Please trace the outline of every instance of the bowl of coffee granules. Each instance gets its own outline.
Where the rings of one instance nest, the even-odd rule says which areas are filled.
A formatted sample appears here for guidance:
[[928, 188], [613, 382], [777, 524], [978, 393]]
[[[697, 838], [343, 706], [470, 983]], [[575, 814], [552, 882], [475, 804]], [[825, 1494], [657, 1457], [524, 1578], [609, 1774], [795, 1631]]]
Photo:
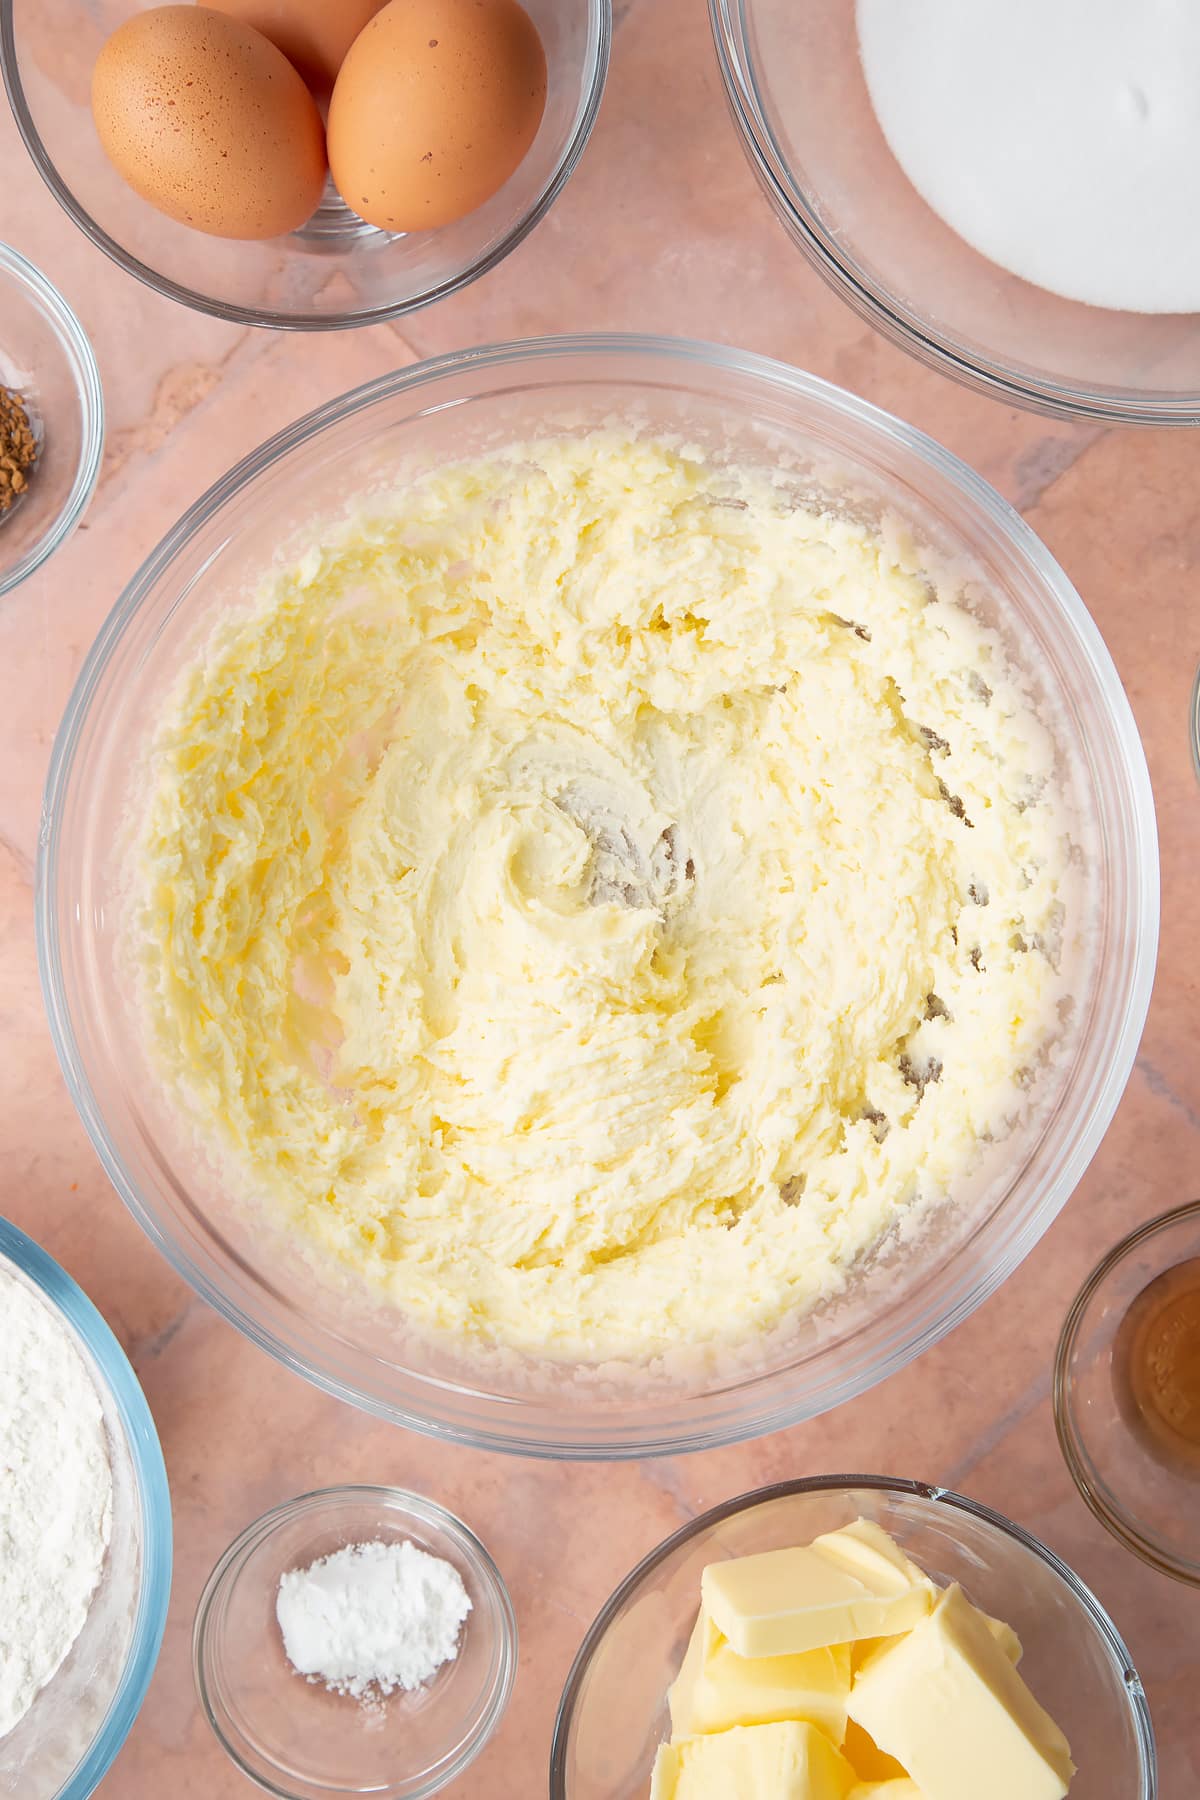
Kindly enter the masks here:
[[42, 565], [75, 528], [90, 498], [99, 472], [103, 441], [103, 397], [95, 356], [80, 323], [56, 289], [18, 252], [0, 241], [0, 597]]
[[0, 385], [0, 514], [7, 513], [28, 489], [29, 476], [37, 457], [37, 442], [27, 410], [19, 393]]

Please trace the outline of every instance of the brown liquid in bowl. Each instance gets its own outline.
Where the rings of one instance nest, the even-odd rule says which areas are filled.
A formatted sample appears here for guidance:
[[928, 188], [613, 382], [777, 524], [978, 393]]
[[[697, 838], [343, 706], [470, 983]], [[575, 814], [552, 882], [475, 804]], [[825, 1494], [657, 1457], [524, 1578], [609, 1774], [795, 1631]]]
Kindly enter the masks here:
[[1116, 1395], [1123, 1417], [1145, 1450], [1160, 1463], [1200, 1480], [1200, 1258], [1192, 1258], [1156, 1277], [1135, 1299], [1120, 1326], [1113, 1347], [1113, 1375]]

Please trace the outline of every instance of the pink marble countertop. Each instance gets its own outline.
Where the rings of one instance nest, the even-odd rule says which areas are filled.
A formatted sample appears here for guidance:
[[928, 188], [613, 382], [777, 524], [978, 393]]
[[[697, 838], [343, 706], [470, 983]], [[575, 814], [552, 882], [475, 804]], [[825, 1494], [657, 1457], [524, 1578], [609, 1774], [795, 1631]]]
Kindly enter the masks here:
[[[973, 396], [900, 354], [859, 322], [800, 260], [756, 188], [726, 113], [701, 0], [618, 0], [613, 69], [599, 124], [578, 172], [548, 219], [505, 264], [459, 296], [389, 327], [316, 338], [234, 328], [181, 309], [127, 279], [75, 231], [33, 174], [7, 112], [0, 120], [0, 234], [45, 269], [78, 311], [97, 348], [110, 419], [102, 481], [84, 525], [60, 555], [0, 606], [0, 1208], [55, 1254], [101, 1307], [130, 1355], [158, 1422], [171, 1481], [177, 1546], [173, 1600], [161, 1659], [140, 1718], [100, 1791], [106, 1800], [229, 1800], [254, 1790], [226, 1761], [196, 1708], [190, 1668], [190, 1623], [205, 1575], [230, 1538], [265, 1507], [312, 1486], [345, 1481], [395, 1482], [427, 1491], [460, 1513], [487, 1541], [509, 1581], [521, 1628], [520, 1674], [506, 1720], [482, 1758], [449, 1794], [515, 1800], [541, 1793], [560, 1685], [588, 1622], [630, 1564], [696, 1511], [770, 1479], [854, 1469], [911, 1476], [961, 1489], [1014, 1517], [1071, 1562], [1111, 1611], [1146, 1682], [1160, 1744], [1163, 1800], [1190, 1800], [1200, 1789], [1200, 1595], [1153, 1573], [1109, 1539], [1076, 1496], [1057, 1451], [1049, 1395], [1053, 1347], [1068, 1301], [1100, 1251], [1138, 1222], [1200, 1192], [1200, 879], [1200, 797], [1188, 759], [1188, 683], [1200, 653], [1200, 436], [1059, 426]], [[545, 1465], [481, 1455], [402, 1433], [324, 1396], [246, 1342], [177, 1281], [112, 1193], [65, 1094], [44, 1022], [35, 966], [32, 881], [42, 783], [55, 726], [88, 643], [136, 565], [199, 492], [271, 430], [360, 381], [432, 353], [499, 338], [580, 329], [636, 329], [704, 336], [782, 357], [844, 385], [926, 429], [978, 468], [1019, 507], [1076, 583], [1107, 637], [1142, 730], [1156, 792], [1163, 857], [1164, 924], [1158, 984], [1136, 1070], [1106, 1141], [1066, 1212], [1003, 1290], [918, 1365], [834, 1414], [757, 1443], [696, 1457], [615, 1467]]]

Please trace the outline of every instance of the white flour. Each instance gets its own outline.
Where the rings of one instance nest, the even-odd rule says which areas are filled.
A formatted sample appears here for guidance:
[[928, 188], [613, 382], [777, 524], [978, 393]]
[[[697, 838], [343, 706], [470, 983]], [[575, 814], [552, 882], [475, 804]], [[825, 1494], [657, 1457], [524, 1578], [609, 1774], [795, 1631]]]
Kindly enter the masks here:
[[1200, 7], [1191, 0], [858, 0], [857, 19], [863, 68], [873, 105], [893, 154], [918, 192], [969, 244], [1012, 272], [1055, 293], [1103, 307], [1150, 313], [1200, 311]]
[[71, 1335], [50, 1306], [20, 1280], [0, 1269], [0, 1739], [13, 1729], [66, 1658], [84, 1624], [104, 1564], [111, 1526], [112, 1477], [101, 1402]]
[[276, 1609], [287, 1658], [298, 1671], [332, 1689], [362, 1699], [371, 1689], [387, 1696], [396, 1688], [408, 1690], [422, 1685], [457, 1654], [460, 1630], [472, 1604], [458, 1571], [448, 1562], [433, 1556], [409, 1542], [374, 1542], [348, 1546], [303, 1568], [286, 1572], [280, 1579]]

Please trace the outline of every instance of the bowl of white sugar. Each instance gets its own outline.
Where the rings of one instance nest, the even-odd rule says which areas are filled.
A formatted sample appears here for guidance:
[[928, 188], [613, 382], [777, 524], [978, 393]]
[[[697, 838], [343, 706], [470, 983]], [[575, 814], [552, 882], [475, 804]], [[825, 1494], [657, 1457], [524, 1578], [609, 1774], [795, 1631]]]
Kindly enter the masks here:
[[172, 1554], [170, 1498], [161, 1450], [147, 1402], [120, 1345], [86, 1295], [34, 1241], [0, 1217], [0, 1545], [0, 1795], [27, 1800], [86, 1800], [107, 1772], [139, 1711], [158, 1655], [169, 1599]]
[[1200, 240], [1192, 227], [1200, 197], [1200, 12], [1188, 6], [1136, 6], [1117, 0], [818, 0], [708, 0], [728, 100], [751, 162], [785, 227], [816, 268], [865, 320], [923, 361], [1007, 403], [1069, 418], [1162, 425], [1200, 423]]
[[425, 1800], [460, 1775], [480, 1755], [504, 1713], [516, 1674], [516, 1618], [501, 1574], [486, 1548], [463, 1522], [429, 1498], [391, 1487], [345, 1486], [308, 1493], [277, 1506], [245, 1528], [215, 1566], [198, 1605], [193, 1636], [194, 1673], [201, 1707], [223, 1748], [243, 1773], [278, 1800]]

